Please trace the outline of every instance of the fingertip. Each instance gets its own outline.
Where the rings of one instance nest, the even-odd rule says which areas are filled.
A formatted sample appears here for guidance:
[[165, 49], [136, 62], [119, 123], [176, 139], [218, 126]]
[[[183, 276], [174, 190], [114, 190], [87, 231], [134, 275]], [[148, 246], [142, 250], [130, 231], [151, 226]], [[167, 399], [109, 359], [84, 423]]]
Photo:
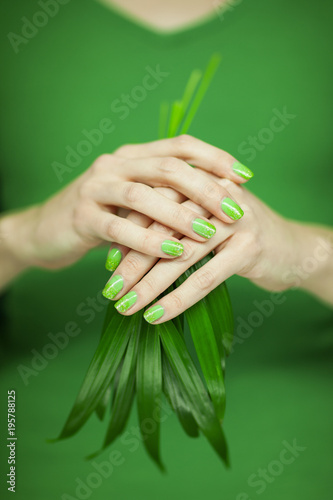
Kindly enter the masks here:
[[232, 169], [235, 174], [241, 179], [238, 181], [243, 183], [246, 182], [251, 179], [254, 175], [254, 173], [247, 167], [238, 161], [236, 159], [232, 166]]
[[180, 241], [167, 239], [163, 241], [161, 245], [161, 249], [164, 253], [165, 254], [172, 257], [177, 257], [181, 255], [184, 251], [184, 246], [179, 242]]
[[209, 221], [201, 218], [197, 218], [193, 221], [192, 226], [192, 228], [195, 233], [206, 240], [207, 240], [213, 237], [216, 232], [216, 227]]
[[105, 267], [107, 271], [113, 272], [116, 270], [120, 263], [122, 258], [122, 254], [120, 250], [116, 247], [110, 249], [105, 263]]
[[221, 209], [228, 217], [229, 218], [228, 222], [234, 222], [242, 218], [244, 214], [244, 212], [242, 209], [235, 201], [228, 197], [224, 197], [221, 203]]

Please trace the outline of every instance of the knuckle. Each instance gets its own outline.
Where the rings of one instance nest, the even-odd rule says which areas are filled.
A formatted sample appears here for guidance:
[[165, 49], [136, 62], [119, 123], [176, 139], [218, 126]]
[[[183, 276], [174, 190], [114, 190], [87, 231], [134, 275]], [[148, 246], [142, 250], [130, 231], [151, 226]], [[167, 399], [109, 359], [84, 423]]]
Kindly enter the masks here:
[[181, 261], [192, 261], [192, 260], [195, 256], [196, 251], [197, 247], [194, 241], [193, 243], [188, 241], [187, 243], [183, 245], [184, 247], [184, 249], [182, 255], [176, 260]]
[[78, 189], [78, 194], [80, 202], [78, 203], [82, 203], [82, 201], [93, 198], [93, 196], [96, 191], [96, 182], [94, 182], [90, 179], [88, 179], [81, 183], [81, 184]]
[[109, 237], [111, 241], [120, 241], [121, 237], [122, 229], [122, 223], [120, 219], [116, 218], [115, 218], [110, 221], [106, 222], [105, 227], [105, 234]]
[[132, 254], [127, 256], [127, 257], [124, 261], [124, 270], [126, 270], [124, 274], [129, 275], [137, 274], [137, 273], [140, 269], [142, 264], [141, 260], [139, 256], [135, 254]]
[[91, 167], [92, 174], [93, 173], [98, 173], [103, 172], [109, 167], [112, 160], [113, 156], [109, 154], [102, 154], [95, 160]]
[[177, 175], [179, 174], [182, 163], [180, 160], [174, 157], [167, 157], [160, 159], [159, 166], [159, 171], [164, 175]]
[[146, 196], [147, 195], [146, 188], [147, 187], [142, 184], [138, 183], [127, 183], [124, 188], [123, 195], [125, 202], [130, 203], [136, 202], [140, 200]]
[[127, 145], [123, 145], [116, 149], [114, 152], [115, 155], [129, 158], [133, 156], [134, 150], [134, 145], [130, 144], [125, 144]]
[[241, 186], [228, 179], [223, 178], [218, 182], [221, 187], [229, 193], [235, 196], [238, 196], [241, 192], [242, 194], [243, 189]]
[[170, 221], [175, 224], [180, 225], [178, 224], [187, 225], [185, 226], [190, 225], [191, 220], [193, 219], [192, 214], [189, 215], [186, 209], [182, 208], [180, 205], [176, 205], [176, 206], [171, 208], [169, 214]]
[[153, 242], [154, 236], [150, 233], [151, 232], [147, 230], [143, 233], [145, 234], [140, 235], [140, 251], [145, 254], [150, 254], [153, 246]]
[[190, 135], [186, 134], [182, 134], [174, 138], [174, 142], [176, 149], [178, 153], [182, 154], [182, 153], [186, 155], [191, 154], [193, 146], [195, 145], [195, 138]]
[[156, 295], [157, 287], [157, 285], [156, 280], [151, 277], [149, 277], [147, 276], [141, 283], [145, 288], [146, 289], [143, 295], [145, 296], [152, 295], [150, 294]]
[[175, 234], [174, 233], [174, 230], [160, 223], [155, 221], [151, 224], [150, 229], [155, 231], [158, 232], [165, 233], [171, 235]]
[[217, 281], [216, 275], [210, 270], [201, 269], [197, 271], [192, 275], [192, 284], [196, 289], [205, 290], [214, 288], [216, 284], [216, 279]]
[[207, 198], [212, 199], [220, 199], [221, 197], [221, 189], [217, 183], [213, 182], [207, 182], [204, 187], [203, 191], [203, 195]]
[[168, 301], [170, 309], [171, 312], [172, 310], [172, 314], [175, 311], [182, 310], [184, 305], [184, 301], [180, 294], [179, 290], [176, 291], [168, 295]]

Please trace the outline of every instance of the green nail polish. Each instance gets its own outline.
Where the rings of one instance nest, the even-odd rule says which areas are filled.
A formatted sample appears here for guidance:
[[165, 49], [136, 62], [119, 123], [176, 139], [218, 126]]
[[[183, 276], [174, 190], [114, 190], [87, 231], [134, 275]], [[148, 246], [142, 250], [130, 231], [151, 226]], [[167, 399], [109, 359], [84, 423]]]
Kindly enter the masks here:
[[198, 218], [197, 218], [193, 221], [192, 226], [192, 228], [194, 232], [203, 237], [208, 239], [212, 237], [216, 232], [216, 229], [214, 225], [202, 219]]
[[110, 271], [115, 271], [121, 261], [122, 255], [119, 249], [115, 248], [111, 249], [107, 257], [107, 259], [105, 265], [106, 269]]
[[123, 280], [122, 276], [118, 275], [114, 275], [111, 279], [105, 286], [102, 293], [105, 298], [112, 299], [120, 292], [123, 287]]
[[155, 305], [145, 311], [144, 315], [143, 315], [145, 320], [149, 323], [152, 323], [160, 318], [164, 315], [164, 309], [163, 307], [159, 305]]
[[241, 162], [235, 161], [232, 167], [234, 172], [238, 175], [242, 177], [247, 180], [251, 179], [253, 177], [254, 173], [247, 167], [240, 163]]
[[161, 246], [163, 252], [169, 255], [176, 256], [180, 256], [183, 252], [184, 248], [182, 244], [171, 240], [164, 240]]
[[223, 199], [221, 204], [221, 208], [231, 219], [236, 220], [240, 219], [244, 214], [243, 210], [242, 210], [236, 202], [231, 199], [227, 197]]
[[126, 312], [130, 307], [134, 305], [137, 300], [137, 294], [135, 291], [131, 291], [125, 295], [119, 300], [116, 302], [114, 307], [116, 308], [118, 312]]

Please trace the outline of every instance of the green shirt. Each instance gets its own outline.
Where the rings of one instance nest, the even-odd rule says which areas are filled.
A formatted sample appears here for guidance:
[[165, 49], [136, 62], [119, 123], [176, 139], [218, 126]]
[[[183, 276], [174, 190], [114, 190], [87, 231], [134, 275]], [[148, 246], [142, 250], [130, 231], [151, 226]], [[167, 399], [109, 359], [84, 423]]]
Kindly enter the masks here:
[[[3, 66], [1, 81], [1, 203], [4, 210], [22, 208], [45, 200], [87, 169], [99, 154], [110, 152], [123, 144], [157, 139], [160, 102], [180, 98], [192, 69], [204, 68], [213, 52], [221, 52], [222, 62], [189, 133], [227, 151], [256, 173], [247, 188], [283, 216], [301, 221], [332, 225], [331, 192], [332, 181], [331, 92], [333, 87], [332, 40], [333, 7], [327, 3], [317, 8], [309, 1], [238, 0], [223, 13], [216, 2], [216, 12], [209, 21], [169, 35], [157, 34], [92, 0], [49, 1], [6, 0], [1, 3], [1, 47]], [[82, 458], [100, 447], [105, 427], [93, 416], [76, 438], [57, 444], [47, 444], [45, 439], [58, 435], [76, 395], [99, 338], [106, 305], [99, 294], [110, 274], [103, 269], [108, 247], [96, 249], [72, 267], [55, 272], [31, 270], [17, 279], [9, 288], [2, 301], [5, 315], [1, 402], [4, 407], [7, 391], [15, 388], [17, 401], [17, 499], [113, 498], [119, 500], [201, 498], [289, 500], [331, 499], [332, 422], [332, 312], [310, 295], [295, 290], [273, 295], [236, 276], [228, 280], [235, 316], [235, 347], [227, 363], [227, 408], [224, 426], [230, 447], [232, 469], [226, 471], [204, 438], [193, 440], [185, 436], [175, 417], [165, 407], [162, 428], [162, 456], [169, 473], [163, 477], [150, 461], [138, 439], [136, 411], [132, 413], [125, 442], [118, 440], [106, 453], [89, 463]], [[2, 478], [9, 471], [4, 440], [0, 449]], [[311, 271], [311, 259], [303, 263], [298, 271], [305, 278]], [[116, 449], [112, 464], [109, 454]]]

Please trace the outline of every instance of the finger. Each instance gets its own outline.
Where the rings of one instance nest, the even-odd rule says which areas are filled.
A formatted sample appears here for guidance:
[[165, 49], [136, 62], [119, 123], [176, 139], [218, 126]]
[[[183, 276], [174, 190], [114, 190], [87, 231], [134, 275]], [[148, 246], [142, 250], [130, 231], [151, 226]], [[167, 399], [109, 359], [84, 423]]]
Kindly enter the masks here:
[[[124, 289], [122, 290], [122, 294], [126, 293], [134, 285], [154, 266], [159, 259], [155, 257], [148, 255], [142, 253], [131, 249], [130, 251], [126, 253], [117, 270], [117, 274], [120, 274], [124, 280]], [[177, 233], [173, 230], [155, 222], [150, 227], [150, 229], [171, 236], [177, 237]]]
[[227, 244], [223, 250], [212, 258], [209, 262], [196, 271], [187, 278], [185, 282], [146, 310], [144, 314], [145, 320], [149, 323], [158, 324], [170, 320], [185, 311], [203, 298], [220, 284], [231, 276], [237, 273], [240, 265], [239, 260], [239, 256], [232, 246]]
[[105, 267], [108, 271], [113, 272], [116, 270], [120, 263], [123, 258], [127, 255], [130, 250], [129, 248], [123, 245], [117, 244], [113, 245], [111, 245], [110, 249], [109, 249], [105, 263]]
[[106, 241], [111, 241], [134, 249], [146, 254], [161, 257], [169, 258], [176, 257], [182, 254], [184, 249], [180, 241], [173, 237], [166, 238], [165, 234], [141, 227], [126, 219], [123, 219], [111, 213], [97, 209], [90, 208], [87, 224], [91, 235]]
[[[157, 260], [156, 258], [139, 253], [123, 245], [117, 244], [112, 244], [108, 253], [105, 265], [106, 269], [112, 272], [116, 270], [122, 260], [127, 256], [130, 251], [133, 254], [127, 262], [126, 260], [126, 270], [133, 266], [133, 272], [137, 270], [137, 265], [138, 259], [145, 259], [146, 265], [144, 266], [148, 271]], [[127, 216], [127, 219], [139, 226], [146, 228], [152, 225], [151, 229], [160, 232], [164, 232], [174, 236], [178, 233], [162, 225], [154, 224], [151, 218], [135, 211], [131, 211]], [[181, 203], [185, 197], [172, 189], [168, 188], [153, 188], [158, 192], [178, 203]], [[206, 215], [209, 215], [207, 211]]]
[[[125, 302], [129, 291], [136, 293], [136, 301], [131, 306], [130, 311], [125, 310], [121, 302], [119, 311], [128, 314], [133, 314], [147, 305], [165, 290], [182, 274], [192, 265], [213, 250], [214, 245], [212, 240], [204, 245], [183, 237], [184, 251], [183, 255], [176, 260], [171, 261], [161, 260], [138, 282], [134, 275], [143, 274], [142, 268], [145, 264], [145, 259], [137, 259], [129, 254], [121, 265], [122, 267], [117, 270], [117, 274], [121, 275], [124, 280], [124, 286], [121, 292], [117, 298], [124, 297]], [[217, 240], [221, 243], [233, 234], [233, 226], [225, 225], [216, 219], [217, 231]], [[126, 259], [135, 263], [135, 269], [131, 264], [127, 270]]]
[[[211, 213], [225, 222], [231, 223], [241, 218], [245, 214], [228, 190], [212, 179], [204, 173], [201, 173], [199, 169], [194, 169], [184, 161], [171, 157], [161, 158], [129, 159], [124, 161], [122, 173], [127, 179], [153, 186], [166, 186], [175, 189], [196, 203], [207, 209]], [[135, 197], [140, 201], [143, 191], [139, 187], [132, 190], [136, 191]], [[128, 198], [128, 192], [123, 194]]]
[[114, 154], [129, 158], [143, 158], [151, 156], [160, 157], [166, 157], [170, 156], [182, 159], [191, 164], [213, 173], [218, 176], [228, 178], [237, 183], [242, 183], [246, 182], [253, 177], [253, 172], [239, 162], [229, 153], [198, 139], [188, 135], [182, 135], [174, 138], [160, 140], [143, 144], [135, 144], [123, 146], [114, 153]]
[[215, 233], [215, 227], [205, 218], [198, 218], [197, 213], [180, 204], [173, 201], [157, 192], [156, 190], [144, 184], [137, 182], [126, 182], [116, 183], [105, 180], [102, 184], [100, 183], [94, 185], [95, 192], [91, 194], [97, 202], [107, 205], [110, 204], [112, 197], [112, 204], [118, 206], [124, 206], [146, 215], [151, 218], [173, 229], [198, 241], [202, 242], [212, 237]]
[[[122, 275], [125, 281], [126, 285], [123, 293], [134, 285], [154, 266], [158, 259], [141, 253], [131, 249], [124, 257], [118, 270], [118, 273]], [[165, 233], [176, 238], [180, 238], [182, 235], [174, 230], [157, 222], [153, 222], [149, 227], [151, 229], [156, 231]], [[187, 200], [181, 204], [191, 208], [200, 216], [207, 217], [210, 215], [208, 211], [198, 205], [194, 204], [191, 200]], [[218, 236], [214, 238], [214, 245], [222, 243], [220, 242], [222, 233], [220, 229]], [[226, 234], [222, 237], [229, 237], [230, 233], [230, 229], [228, 229]], [[175, 194], [176, 192], [170, 189], [169, 192]], [[217, 224], [222, 224], [219, 220]]]

